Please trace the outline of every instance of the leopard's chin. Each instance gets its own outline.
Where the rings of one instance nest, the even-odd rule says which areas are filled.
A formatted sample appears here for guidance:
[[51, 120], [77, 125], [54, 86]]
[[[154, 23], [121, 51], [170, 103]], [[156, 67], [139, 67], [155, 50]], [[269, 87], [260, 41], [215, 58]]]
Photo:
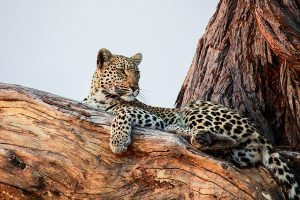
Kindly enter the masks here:
[[125, 101], [129, 101], [127, 102], [131, 101], [134, 101], [135, 100], [135, 96], [134, 95], [131, 95], [127, 96], [121, 96], [120, 98], [124, 100]]

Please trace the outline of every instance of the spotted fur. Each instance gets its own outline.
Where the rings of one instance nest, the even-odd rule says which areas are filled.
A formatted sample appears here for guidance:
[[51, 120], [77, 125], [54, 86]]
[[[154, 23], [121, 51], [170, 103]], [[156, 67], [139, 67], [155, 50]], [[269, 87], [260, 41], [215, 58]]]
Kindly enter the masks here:
[[131, 131], [134, 126], [146, 127], [163, 130], [175, 133], [185, 138], [197, 149], [212, 152], [219, 152], [224, 155], [227, 151], [228, 158], [240, 167], [247, 167], [259, 164], [263, 164], [273, 175], [277, 182], [282, 185], [287, 198], [296, 200], [300, 198], [300, 190], [293, 174], [287, 165], [281, 158], [274, 148], [259, 132], [251, 121], [232, 110], [221, 105], [206, 101], [196, 101], [191, 103], [182, 109], [153, 107], [140, 102], [136, 98], [139, 92], [139, 88], [138, 84], [140, 76], [138, 66], [142, 58], [141, 54], [136, 54], [130, 58], [118, 55], [114, 55], [106, 49], [101, 49], [98, 54], [97, 59], [97, 67], [93, 77], [90, 93], [83, 103], [100, 109], [105, 110], [114, 115], [113, 122], [111, 126], [110, 139], [110, 147], [114, 153], [121, 153], [127, 150], [128, 146], [131, 142]]

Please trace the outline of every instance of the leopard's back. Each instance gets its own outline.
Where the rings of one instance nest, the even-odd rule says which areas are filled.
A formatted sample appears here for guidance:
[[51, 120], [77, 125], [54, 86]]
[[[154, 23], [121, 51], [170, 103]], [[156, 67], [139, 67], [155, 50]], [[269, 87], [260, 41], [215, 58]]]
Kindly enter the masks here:
[[235, 111], [220, 104], [217, 104], [207, 101], [198, 100], [189, 104], [181, 111], [183, 116], [183, 120], [186, 126], [191, 129], [198, 130], [209, 130], [214, 133], [227, 135], [237, 140], [241, 140], [243, 138], [248, 138], [252, 134], [257, 134], [257, 129], [255, 126], [248, 118], [244, 117]]

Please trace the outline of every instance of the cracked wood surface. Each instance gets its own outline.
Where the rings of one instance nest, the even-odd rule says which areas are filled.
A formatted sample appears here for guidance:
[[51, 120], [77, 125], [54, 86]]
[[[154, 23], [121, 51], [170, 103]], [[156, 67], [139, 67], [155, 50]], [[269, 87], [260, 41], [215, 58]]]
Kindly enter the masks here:
[[111, 152], [109, 146], [109, 128], [112, 117], [105, 113], [88, 108], [75, 101], [37, 90], [15, 85], [0, 83], [0, 199], [119, 199], [271, 199], [282, 199], [282, 194], [278, 191], [278, 187], [267, 171], [262, 167], [250, 169], [239, 169], [226, 162], [212, 157], [196, 150], [183, 139], [173, 134], [149, 129], [135, 128], [133, 134], [133, 142], [128, 151], [122, 155], [116, 155]]

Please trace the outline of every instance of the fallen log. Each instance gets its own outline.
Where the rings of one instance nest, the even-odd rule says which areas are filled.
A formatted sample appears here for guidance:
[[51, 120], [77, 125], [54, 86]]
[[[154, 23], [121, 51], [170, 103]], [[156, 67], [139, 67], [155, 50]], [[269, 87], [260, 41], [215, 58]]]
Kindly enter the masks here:
[[133, 132], [133, 143], [127, 152], [121, 155], [116, 155], [111, 152], [109, 146], [109, 130], [112, 117], [105, 113], [87, 107], [76, 101], [57, 96], [49, 93], [16, 85], [0, 83], [0, 199], [140, 199], [274, 199], [283, 199], [283, 195], [267, 170], [262, 167], [247, 169], [239, 169], [224, 160], [218, 159], [197, 150], [179, 136], [161, 131], [141, 128], [135, 128]]

